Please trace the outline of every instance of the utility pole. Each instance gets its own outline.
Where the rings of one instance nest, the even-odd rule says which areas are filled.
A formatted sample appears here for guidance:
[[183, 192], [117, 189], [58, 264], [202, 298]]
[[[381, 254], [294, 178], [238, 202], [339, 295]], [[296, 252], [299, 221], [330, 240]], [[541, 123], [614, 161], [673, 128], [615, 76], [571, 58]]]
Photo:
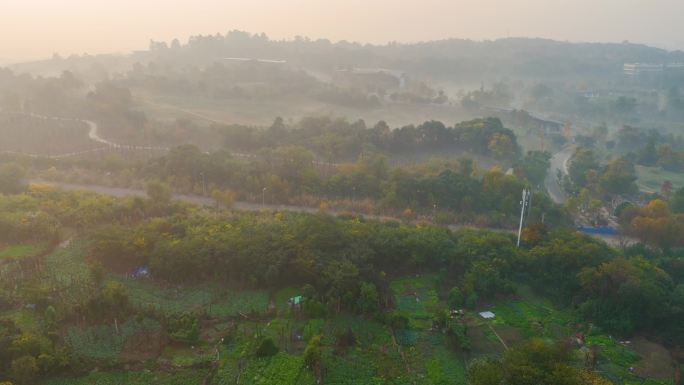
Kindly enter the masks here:
[[354, 185], [352, 188], [352, 211], [354, 211], [355, 207], [355, 200], [356, 192], [356, 188]]
[[522, 193], [521, 208], [520, 221], [518, 234], [517, 241], [517, 247], [519, 248], [520, 246], [521, 236], [523, 224], [526, 208], [529, 204], [530, 193], [527, 189], [523, 189]]
[[204, 172], [200, 172], [200, 176], [202, 177], [202, 184], [203, 192], [203, 196], [206, 196], [207, 194], [206, 184], [206, 180]]

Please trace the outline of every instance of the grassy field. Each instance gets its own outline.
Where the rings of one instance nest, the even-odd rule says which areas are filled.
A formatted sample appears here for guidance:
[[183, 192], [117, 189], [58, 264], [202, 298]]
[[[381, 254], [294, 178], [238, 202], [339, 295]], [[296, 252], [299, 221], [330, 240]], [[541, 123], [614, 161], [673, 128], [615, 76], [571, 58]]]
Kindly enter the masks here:
[[661, 184], [668, 179], [673, 185], [673, 190], [674, 190], [684, 187], [684, 173], [679, 173], [662, 170], [658, 167], [652, 167], [636, 166], [636, 169], [638, 178], [637, 183], [642, 190], [649, 192], [660, 192]]
[[93, 326], [87, 328], [83, 328], [75, 326], [68, 329], [65, 338], [67, 345], [80, 357], [113, 362], [117, 362], [127, 342], [133, 338], [140, 338], [144, 335], [150, 333], [155, 333], [161, 331], [161, 325], [156, 321], [149, 319], [135, 320], [137, 319], [131, 319], [118, 326], [118, 330], [113, 324]]

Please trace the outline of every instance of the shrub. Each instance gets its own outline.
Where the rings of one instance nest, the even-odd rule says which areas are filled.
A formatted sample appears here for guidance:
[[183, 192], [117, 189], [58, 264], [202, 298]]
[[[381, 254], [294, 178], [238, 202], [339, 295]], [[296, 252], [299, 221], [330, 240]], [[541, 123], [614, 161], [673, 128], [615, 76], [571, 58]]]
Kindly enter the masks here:
[[465, 305], [468, 309], [472, 309], [476, 308], [479, 299], [477, 293], [473, 292], [466, 298]]
[[315, 366], [320, 362], [322, 353], [320, 348], [321, 342], [321, 335], [316, 335], [311, 338], [307, 346], [304, 351], [304, 361], [307, 366], [311, 368]]
[[356, 343], [356, 337], [351, 327], [349, 327], [343, 331], [336, 332], [336, 343], [338, 347], [343, 348], [354, 346]]
[[448, 298], [448, 304], [451, 309], [457, 309], [463, 307], [464, 302], [464, 298], [463, 294], [459, 288], [458, 287], [454, 287], [449, 291]]
[[269, 357], [273, 356], [278, 353], [279, 349], [271, 338], [265, 338], [260, 342], [258, 347], [256, 351], [256, 357]]

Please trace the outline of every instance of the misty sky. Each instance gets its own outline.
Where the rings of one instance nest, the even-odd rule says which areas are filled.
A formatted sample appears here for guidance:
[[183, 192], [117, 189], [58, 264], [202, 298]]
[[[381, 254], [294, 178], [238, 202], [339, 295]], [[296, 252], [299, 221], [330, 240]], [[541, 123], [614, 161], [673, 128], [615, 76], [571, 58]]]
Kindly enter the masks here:
[[169, 41], [176, 36], [184, 42], [189, 35], [225, 32], [234, 29], [265, 33], [273, 38], [290, 38], [297, 35], [342, 40], [382, 43], [393, 40], [411, 42], [452, 37], [486, 39], [510, 36], [544, 37], [562, 40], [581, 41], [641, 42], [668, 48], [684, 48], [684, 0], [0, 0], [0, 60], [48, 57], [55, 51], [61, 54], [121, 52], [146, 48], [150, 39]]

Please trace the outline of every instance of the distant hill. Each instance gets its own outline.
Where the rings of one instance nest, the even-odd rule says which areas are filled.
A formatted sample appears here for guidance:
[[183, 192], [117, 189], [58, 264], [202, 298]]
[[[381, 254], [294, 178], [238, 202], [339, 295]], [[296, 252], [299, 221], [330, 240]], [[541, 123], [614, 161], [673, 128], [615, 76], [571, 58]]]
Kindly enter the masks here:
[[37, 63], [28, 63], [12, 66], [15, 70], [30, 72], [52, 72], [62, 69], [78, 69], [122, 71], [136, 62], [145, 63], [153, 62], [170, 67], [205, 66], [231, 58], [261, 59], [261, 63], [281, 64], [314, 70], [327, 71], [346, 68], [381, 68], [418, 75], [441, 81], [468, 82], [507, 77], [530, 79], [563, 79], [576, 77], [609, 79], [621, 75], [623, 64], [627, 62], [655, 63], [684, 62], [684, 52], [666, 50], [639, 44], [625, 43], [574, 43], [532, 38], [510, 38], [487, 41], [450, 39], [409, 44], [392, 43], [384, 45], [359, 44], [342, 41], [334, 43], [324, 39], [313, 40], [305, 38], [290, 40], [272, 40], [262, 34], [251, 34], [240, 31], [233, 31], [223, 35], [193, 36], [186, 42], [151, 42], [149, 50], [135, 52], [127, 56], [100, 55], [49, 60]]

